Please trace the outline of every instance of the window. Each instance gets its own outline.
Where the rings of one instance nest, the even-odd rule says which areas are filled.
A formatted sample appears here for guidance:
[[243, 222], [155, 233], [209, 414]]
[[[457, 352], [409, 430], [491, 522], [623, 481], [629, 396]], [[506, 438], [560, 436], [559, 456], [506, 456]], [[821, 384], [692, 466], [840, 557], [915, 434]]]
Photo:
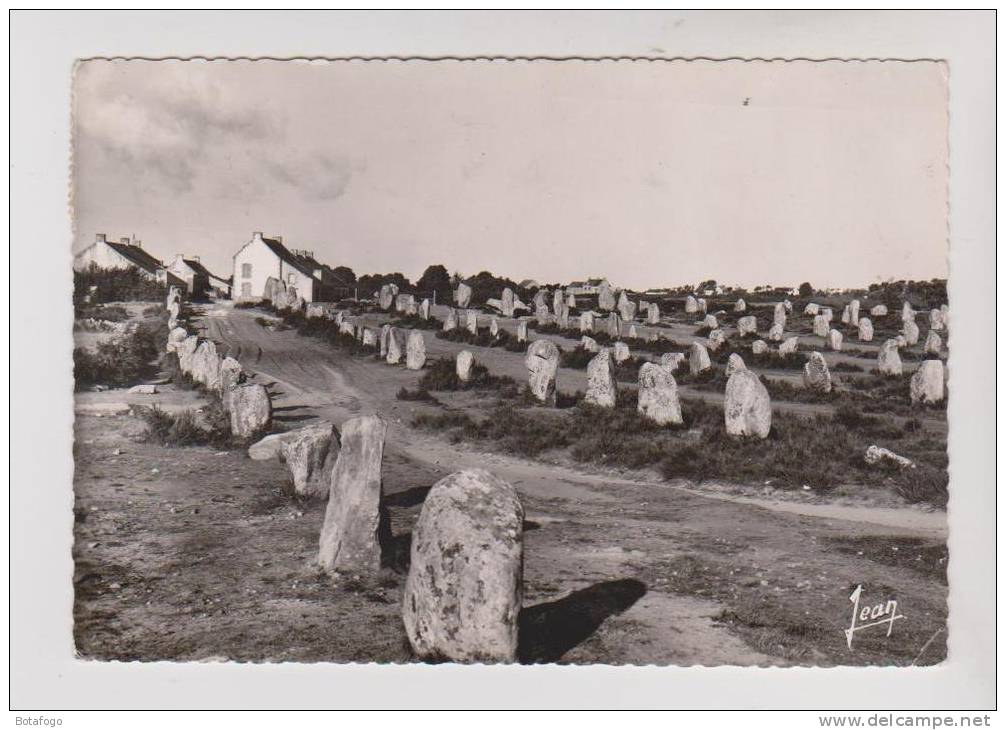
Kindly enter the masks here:
[[251, 263], [242, 263], [242, 278], [251, 278], [252, 272], [252, 267]]
[[251, 296], [251, 282], [243, 282], [241, 286], [241, 292], [242, 296]]
[[291, 284], [296, 284], [296, 274], [294, 273], [289, 273], [288, 276], [288, 283]]

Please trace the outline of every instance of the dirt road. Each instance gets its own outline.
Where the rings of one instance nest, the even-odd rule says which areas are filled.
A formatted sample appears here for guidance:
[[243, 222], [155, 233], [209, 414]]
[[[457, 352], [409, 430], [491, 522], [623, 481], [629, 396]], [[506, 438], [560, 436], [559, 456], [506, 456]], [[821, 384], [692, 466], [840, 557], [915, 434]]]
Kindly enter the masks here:
[[[223, 344], [274, 393], [278, 420], [291, 427], [322, 417], [338, 423], [355, 414], [378, 412], [390, 421], [385, 482], [397, 527], [405, 538], [422, 496], [436, 477], [467, 466], [485, 466], [513, 483], [522, 494], [530, 524], [526, 536], [527, 626], [522, 628], [522, 652], [526, 660], [694, 664], [883, 664], [934, 663], [945, 655], [946, 588], [945, 583], [945, 514], [909, 508], [889, 509], [765, 500], [722, 492], [704, 493], [686, 486], [624, 478], [502, 456], [446, 443], [407, 426], [417, 406], [394, 398], [400, 387], [414, 387], [419, 374], [366, 358], [349, 356], [319, 341], [288, 331], [272, 331], [255, 322], [255, 312], [219, 307], [204, 313], [205, 335]], [[857, 636], [853, 652], [847, 648], [843, 631], [850, 619], [849, 593], [860, 583], [871, 601], [895, 597], [913, 619], [900, 622], [892, 635]], [[523, 378], [519, 353], [483, 353], [492, 371]], [[430, 356], [451, 355], [461, 347], [429, 336], [427, 342]], [[583, 372], [562, 370], [563, 387], [582, 388]], [[395, 505], [409, 507], [408, 515], [394, 515]], [[922, 657], [919, 651], [935, 635]]]

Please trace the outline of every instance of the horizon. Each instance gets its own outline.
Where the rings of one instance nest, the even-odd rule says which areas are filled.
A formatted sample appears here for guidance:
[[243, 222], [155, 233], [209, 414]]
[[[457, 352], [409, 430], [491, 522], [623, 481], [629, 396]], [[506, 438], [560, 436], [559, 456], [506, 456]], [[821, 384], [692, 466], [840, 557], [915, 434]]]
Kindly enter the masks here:
[[364, 274], [400, 272], [414, 282], [432, 261], [469, 276], [484, 270], [515, 280], [572, 281], [601, 276], [632, 291], [690, 285], [708, 279], [747, 289], [782, 281], [828, 289], [862, 288], [887, 280], [947, 278], [946, 68], [940, 63], [740, 62], [255, 62], [85, 61], [76, 68], [73, 155], [74, 254], [86, 248], [100, 231], [113, 240], [132, 234], [166, 264], [177, 254], [196, 256], [216, 275], [230, 276], [232, 256], [255, 230], [282, 237], [287, 248], [312, 250], [320, 262]]

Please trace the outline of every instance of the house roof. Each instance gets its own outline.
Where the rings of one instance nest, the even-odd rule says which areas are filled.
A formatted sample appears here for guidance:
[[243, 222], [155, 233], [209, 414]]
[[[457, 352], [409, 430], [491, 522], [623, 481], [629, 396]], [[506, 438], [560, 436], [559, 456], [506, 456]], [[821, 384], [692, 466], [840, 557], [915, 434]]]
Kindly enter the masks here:
[[195, 274], [210, 277], [219, 278], [214, 276], [200, 261], [193, 259], [183, 259], [183, 261]]
[[164, 267], [163, 263], [155, 258], [139, 246], [128, 244], [106, 241], [106, 244], [122, 256], [138, 267], [153, 274]]
[[279, 240], [263, 237], [262, 239], [266, 246], [282, 260], [289, 265], [295, 268], [305, 275], [310, 277], [314, 277], [316, 269], [323, 268], [321, 264], [311, 257], [295, 254], [289, 250]]

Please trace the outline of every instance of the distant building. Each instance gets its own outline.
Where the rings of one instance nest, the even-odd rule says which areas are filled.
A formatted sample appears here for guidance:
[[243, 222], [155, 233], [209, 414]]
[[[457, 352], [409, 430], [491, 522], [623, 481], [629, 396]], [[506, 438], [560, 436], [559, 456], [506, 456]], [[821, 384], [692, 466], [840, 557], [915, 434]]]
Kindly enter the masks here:
[[119, 242], [108, 241], [105, 234], [98, 233], [94, 242], [74, 257], [73, 269], [83, 271], [93, 266], [104, 269], [136, 269], [149, 278], [165, 284], [182, 285], [182, 280], [171, 273], [163, 263], [142, 248], [142, 243], [128, 238], [120, 238]]
[[233, 298], [240, 301], [260, 300], [264, 296], [267, 279], [273, 278], [283, 282], [288, 287], [293, 287], [306, 302], [321, 301], [332, 301], [338, 298], [344, 288], [331, 268], [318, 262], [311, 251], [286, 249], [281, 237], [266, 238], [261, 232], [254, 232], [251, 240], [244, 244], [233, 256], [234, 265], [231, 285]]
[[175, 258], [167, 267], [168, 271], [178, 277], [186, 283], [189, 296], [193, 298], [203, 298], [211, 296], [230, 297], [230, 283], [228, 279], [224, 279], [213, 274], [201, 263], [199, 256], [186, 256], [182, 254], [176, 254]]
[[519, 283], [519, 287], [526, 289], [537, 289], [541, 287], [538, 282], [531, 279], [525, 279]]
[[595, 278], [584, 281], [577, 281], [573, 282], [566, 288], [566, 292], [575, 295], [596, 295], [600, 290], [603, 284], [607, 284], [614, 291], [607, 279], [603, 278]]

